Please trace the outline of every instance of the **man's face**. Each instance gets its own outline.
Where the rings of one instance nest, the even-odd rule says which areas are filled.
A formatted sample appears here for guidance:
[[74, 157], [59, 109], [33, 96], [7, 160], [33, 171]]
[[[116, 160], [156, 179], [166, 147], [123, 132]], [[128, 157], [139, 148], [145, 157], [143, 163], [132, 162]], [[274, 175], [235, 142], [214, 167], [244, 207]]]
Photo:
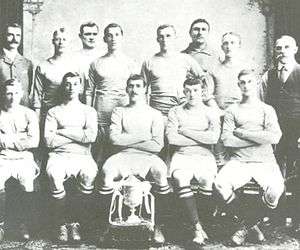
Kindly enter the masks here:
[[19, 46], [21, 42], [21, 38], [22, 34], [21, 33], [21, 29], [17, 27], [9, 27], [7, 28], [5, 44], [5, 48], [9, 50], [13, 49], [17, 49]]
[[113, 51], [118, 50], [122, 48], [123, 36], [120, 28], [118, 27], [113, 27], [109, 28], [107, 33], [106, 33], [104, 37], [104, 41], [107, 43], [108, 49]]
[[184, 93], [186, 97], [186, 100], [189, 105], [194, 106], [199, 105], [197, 104], [202, 103], [202, 88], [201, 84], [197, 84], [195, 85], [185, 85], [184, 89]]
[[146, 89], [144, 86], [144, 82], [141, 80], [131, 80], [128, 84], [126, 90], [128, 94], [130, 101], [136, 102], [137, 101], [143, 99], [144, 101]]
[[62, 54], [66, 52], [69, 48], [69, 38], [66, 32], [58, 32], [53, 38], [53, 43], [56, 53]]
[[238, 37], [234, 35], [229, 34], [225, 36], [224, 36], [222, 40], [222, 45], [221, 47], [224, 52], [226, 57], [234, 57], [238, 55], [239, 54], [240, 46], [240, 41]]
[[85, 48], [92, 49], [96, 47], [96, 44], [98, 36], [98, 31], [97, 26], [87, 27], [89, 26], [84, 26], [83, 29], [83, 31], [79, 36], [82, 41], [83, 47]]
[[166, 27], [166, 28], [159, 30], [157, 36], [157, 40], [159, 44], [162, 51], [169, 51], [174, 49], [175, 47], [176, 39], [176, 35], [174, 29], [171, 27]]
[[297, 54], [298, 48], [294, 40], [290, 37], [282, 37], [276, 41], [275, 48], [275, 53], [276, 59], [282, 62], [287, 62], [285, 61], [293, 60], [295, 57], [296, 52]]
[[257, 82], [256, 78], [254, 74], [247, 74], [245, 75], [241, 75], [239, 78], [238, 84], [243, 96], [252, 97], [256, 95], [257, 95]]
[[73, 76], [75, 77], [67, 77], [63, 85], [64, 96], [66, 100], [73, 100], [77, 99], [79, 94], [80, 94], [81, 88], [80, 78], [77, 76]]
[[209, 28], [207, 24], [203, 22], [198, 22], [200, 23], [195, 23], [192, 27], [190, 31], [190, 35], [194, 44], [203, 44], [207, 43], [208, 38], [209, 34]]
[[4, 95], [4, 106], [7, 108], [11, 108], [19, 104], [21, 100], [22, 96], [22, 92], [21, 87], [14, 85], [12, 86], [7, 86], [6, 89], [6, 93]]

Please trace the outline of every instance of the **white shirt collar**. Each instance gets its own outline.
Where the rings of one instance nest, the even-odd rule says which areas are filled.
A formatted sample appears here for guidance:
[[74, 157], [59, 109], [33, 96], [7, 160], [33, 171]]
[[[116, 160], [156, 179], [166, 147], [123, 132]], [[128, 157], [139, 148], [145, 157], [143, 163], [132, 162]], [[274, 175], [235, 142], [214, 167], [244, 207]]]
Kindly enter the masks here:
[[5, 48], [3, 48], [4, 53], [7, 58], [8, 58], [12, 61], [14, 61], [16, 56], [18, 53], [18, 52], [14, 50], [12, 51], [10, 51]]

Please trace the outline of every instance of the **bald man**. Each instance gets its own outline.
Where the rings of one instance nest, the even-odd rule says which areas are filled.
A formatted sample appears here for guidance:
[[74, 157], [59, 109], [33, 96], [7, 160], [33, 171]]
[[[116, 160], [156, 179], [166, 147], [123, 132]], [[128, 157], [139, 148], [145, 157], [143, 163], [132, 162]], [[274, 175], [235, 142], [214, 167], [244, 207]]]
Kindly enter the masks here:
[[[300, 155], [299, 149], [297, 147], [297, 141], [300, 136], [300, 65], [296, 62], [295, 58], [298, 48], [295, 39], [290, 36], [283, 36], [276, 40], [274, 51], [275, 59], [275, 67], [266, 72], [262, 80], [262, 86], [261, 96], [264, 101], [274, 107], [277, 113], [280, 125], [283, 135], [276, 149], [276, 156], [278, 161], [282, 166], [286, 163], [288, 172], [291, 171], [294, 166], [294, 161], [298, 159]], [[296, 232], [299, 238], [300, 234], [300, 217], [299, 213], [295, 211], [296, 222], [297, 220]], [[298, 212], [300, 208], [300, 204], [298, 200], [297, 210]], [[300, 198], [300, 192], [295, 195]], [[297, 171], [299, 171], [299, 167], [297, 167]]]

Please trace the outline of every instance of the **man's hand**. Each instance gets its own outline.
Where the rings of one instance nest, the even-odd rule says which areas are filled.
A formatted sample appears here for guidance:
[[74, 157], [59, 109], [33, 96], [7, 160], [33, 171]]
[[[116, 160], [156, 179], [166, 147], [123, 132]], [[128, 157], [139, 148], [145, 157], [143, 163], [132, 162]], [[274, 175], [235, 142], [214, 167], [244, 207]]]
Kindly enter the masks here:
[[234, 135], [240, 138], [243, 138], [244, 133], [245, 135], [245, 130], [240, 128], [236, 128], [233, 132], [233, 136]]

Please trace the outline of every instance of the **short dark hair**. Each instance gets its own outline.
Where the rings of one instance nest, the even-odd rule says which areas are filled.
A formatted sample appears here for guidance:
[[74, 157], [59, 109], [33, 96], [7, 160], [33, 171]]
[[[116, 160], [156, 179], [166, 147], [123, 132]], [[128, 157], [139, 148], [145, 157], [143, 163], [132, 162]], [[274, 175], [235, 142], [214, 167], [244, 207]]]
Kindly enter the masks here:
[[157, 36], [159, 32], [159, 31], [164, 29], [167, 28], [172, 28], [174, 32], [175, 36], [176, 34], [176, 30], [174, 26], [175, 25], [167, 24], [162, 24], [164, 25], [160, 25], [157, 29]]
[[253, 69], [244, 69], [240, 71], [238, 75], [238, 80], [241, 76], [246, 75], [254, 75], [255, 77], [255, 70]]
[[119, 24], [115, 23], [111, 23], [105, 27], [104, 31], [104, 35], [105, 37], [108, 33], [108, 31], [110, 28], [114, 28], [118, 27], [120, 29], [122, 36], [123, 34], [123, 30], [121, 26]]
[[66, 31], [65, 27], [61, 27], [59, 28], [53, 32], [53, 38], [59, 34], [57, 33], [64, 33]]
[[21, 25], [15, 22], [10, 22], [6, 23], [6, 24], [4, 28], [4, 31], [7, 32], [7, 29], [10, 27], [18, 28], [22, 29]]
[[63, 77], [60, 85], [58, 89], [57, 90], [56, 100], [55, 102], [56, 104], [60, 104], [64, 102], [65, 100], [65, 84], [67, 80], [67, 78], [72, 77], [78, 77], [80, 80], [81, 82], [81, 78], [79, 74], [80, 73], [74, 72], [66, 72]]
[[223, 45], [223, 40], [225, 36], [230, 35], [237, 37], [239, 41], [239, 45], [241, 45], [241, 37], [238, 33], [234, 32], [226, 32], [226, 33], [222, 35], [222, 43]]
[[200, 18], [195, 20], [194, 20], [191, 25], [189, 31], [191, 33], [193, 26], [198, 23], [203, 23], [207, 24], [208, 28], [208, 31], [210, 31], [210, 26], [209, 22], [205, 19]]
[[202, 87], [202, 80], [200, 78], [196, 77], [187, 77], [183, 84], [183, 88], [184, 87], [187, 85], [189, 86], [196, 85], [200, 84]]
[[134, 81], [139, 80], [143, 81], [143, 87], [147, 86], [146, 85], [146, 82], [143, 76], [142, 76], [138, 74], [131, 74], [127, 80], [126, 85], [127, 87], [131, 81]]
[[76, 77], [80, 78], [80, 74], [77, 72], [68, 72], [63, 76], [62, 80], [61, 85], [65, 84], [65, 83], [67, 79], [67, 78], [72, 77]]
[[99, 32], [99, 26], [94, 22], [88, 21], [90, 22], [88, 22], [81, 24], [80, 29], [80, 34], [83, 34], [84, 27], [96, 27], [98, 32]]
[[10, 86], [16, 86], [22, 90], [22, 88], [18, 80], [14, 78], [10, 79], [9, 79], [5, 81], [1, 84], [0, 85], [0, 104], [2, 105], [4, 101], [4, 96], [6, 95], [7, 87]]

